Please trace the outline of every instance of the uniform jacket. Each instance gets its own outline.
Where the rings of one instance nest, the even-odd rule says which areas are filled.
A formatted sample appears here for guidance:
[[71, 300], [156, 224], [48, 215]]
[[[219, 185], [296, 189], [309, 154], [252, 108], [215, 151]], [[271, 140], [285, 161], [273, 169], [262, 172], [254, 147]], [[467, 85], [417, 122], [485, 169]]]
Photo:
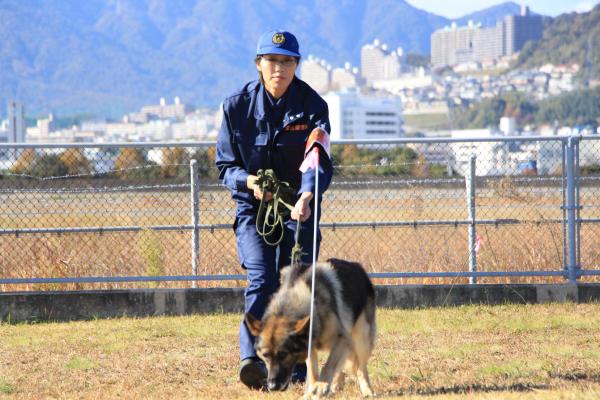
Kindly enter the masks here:
[[318, 197], [315, 191], [315, 169], [310, 169], [301, 174], [299, 168], [304, 158], [305, 145], [310, 133], [316, 126], [330, 132], [327, 104], [313, 89], [301, 80], [295, 77], [288, 88], [286, 106], [282, 122], [276, 126], [265, 112], [264, 86], [258, 81], [249, 82], [240, 90], [225, 99], [223, 105], [223, 119], [217, 142], [216, 163], [219, 170], [219, 176], [225, 186], [229, 188], [238, 207], [237, 214], [256, 212], [259, 203], [247, 187], [246, 182], [249, 174], [255, 175], [259, 169], [273, 169], [278, 179], [287, 182], [300, 193], [311, 192], [320, 200], [322, 193], [329, 187], [333, 172], [332, 164], [326, 153], [320, 148], [319, 187]]

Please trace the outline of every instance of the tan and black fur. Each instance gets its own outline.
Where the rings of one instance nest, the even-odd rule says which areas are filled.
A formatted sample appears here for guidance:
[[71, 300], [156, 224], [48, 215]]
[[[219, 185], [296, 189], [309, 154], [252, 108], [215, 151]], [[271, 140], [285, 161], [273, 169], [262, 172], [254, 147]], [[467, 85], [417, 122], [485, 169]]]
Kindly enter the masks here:
[[[367, 363], [373, 348], [376, 334], [375, 311], [375, 292], [372, 284], [361, 264], [331, 258], [324, 263], [317, 263], [316, 275], [312, 353], [308, 364], [308, 342], [312, 265], [296, 265], [282, 269], [281, 288], [274, 294], [261, 321], [246, 313], [246, 322], [252, 334], [257, 336], [255, 347], [259, 357], [265, 361], [268, 371], [267, 383], [269, 390], [286, 390], [291, 379], [292, 370], [297, 363], [307, 362], [307, 378], [306, 397], [320, 397], [340, 390], [344, 382], [344, 371], [355, 374], [363, 396], [373, 396], [367, 370]], [[317, 350], [330, 352], [322, 371], [318, 372]]]

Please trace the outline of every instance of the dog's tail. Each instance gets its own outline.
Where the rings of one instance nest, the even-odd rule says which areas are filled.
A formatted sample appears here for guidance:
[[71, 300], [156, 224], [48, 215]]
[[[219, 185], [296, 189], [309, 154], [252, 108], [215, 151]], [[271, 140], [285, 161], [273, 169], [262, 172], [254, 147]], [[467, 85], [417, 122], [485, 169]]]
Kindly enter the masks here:
[[374, 347], [376, 335], [376, 319], [375, 312], [376, 306], [375, 297], [373, 294], [372, 298], [370, 295], [367, 299], [367, 303], [365, 307], [365, 317], [369, 327], [369, 342], [371, 351]]

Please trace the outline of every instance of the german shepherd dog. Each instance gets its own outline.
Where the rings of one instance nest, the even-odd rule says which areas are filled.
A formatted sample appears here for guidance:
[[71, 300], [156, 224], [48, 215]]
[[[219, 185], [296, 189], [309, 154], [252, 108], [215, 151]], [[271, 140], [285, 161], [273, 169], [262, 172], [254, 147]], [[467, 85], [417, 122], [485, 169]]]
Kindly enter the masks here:
[[[257, 337], [255, 344], [257, 355], [265, 362], [268, 371], [267, 386], [269, 390], [285, 390], [290, 382], [294, 366], [298, 363], [307, 362], [307, 382], [305, 398], [318, 398], [342, 389], [345, 377], [343, 369], [356, 376], [362, 396], [374, 396], [367, 372], [367, 363], [373, 348], [376, 334], [375, 311], [375, 294], [373, 285], [362, 266], [357, 263], [330, 258], [326, 263], [318, 263], [316, 269], [312, 351], [308, 362], [308, 350], [312, 269], [311, 265], [294, 265], [281, 269], [281, 288], [274, 294], [261, 321], [247, 312], [244, 318], [251, 333]], [[318, 368], [317, 350], [329, 351], [329, 356], [319, 375]]]

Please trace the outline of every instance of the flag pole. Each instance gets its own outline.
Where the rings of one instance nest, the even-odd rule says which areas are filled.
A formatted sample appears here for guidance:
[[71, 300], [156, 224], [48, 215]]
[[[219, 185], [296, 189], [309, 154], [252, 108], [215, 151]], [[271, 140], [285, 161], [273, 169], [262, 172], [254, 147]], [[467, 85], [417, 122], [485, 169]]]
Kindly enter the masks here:
[[313, 236], [313, 251], [311, 287], [310, 317], [309, 320], [309, 331], [308, 350], [307, 367], [311, 365], [312, 344], [314, 312], [315, 292], [316, 261], [317, 255], [317, 243], [318, 221], [318, 212], [319, 180], [319, 153], [318, 146], [314, 146], [312, 150], [316, 159], [315, 174], [315, 187], [313, 199], [314, 201], [314, 213]]

